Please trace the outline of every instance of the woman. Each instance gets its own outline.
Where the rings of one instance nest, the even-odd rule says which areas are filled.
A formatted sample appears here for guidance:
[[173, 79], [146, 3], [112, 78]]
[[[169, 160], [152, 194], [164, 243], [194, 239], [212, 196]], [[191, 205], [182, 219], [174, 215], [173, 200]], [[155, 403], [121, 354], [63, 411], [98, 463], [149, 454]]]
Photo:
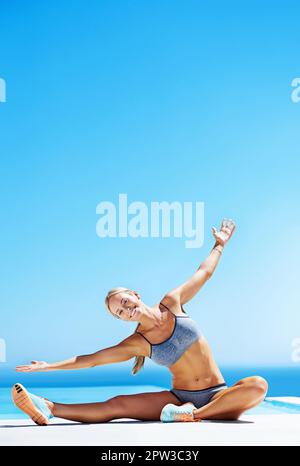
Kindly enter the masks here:
[[87, 423], [97, 423], [123, 418], [169, 422], [176, 421], [199, 421], [203, 419], [237, 420], [243, 412], [258, 405], [265, 397], [267, 390], [267, 383], [263, 378], [256, 376], [244, 378], [231, 387], [227, 387], [220, 371], [215, 362], [208, 344], [195, 323], [185, 312], [182, 306], [193, 298], [212, 275], [218, 263], [224, 248], [235, 230], [234, 221], [224, 219], [220, 231], [213, 228], [215, 244], [210, 254], [190, 279], [165, 295], [160, 303], [151, 307], [142, 302], [137, 292], [123, 288], [115, 288], [108, 293], [105, 302], [108, 311], [116, 318], [131, 322], [139, 322], [135, 332], [117, 345], [101, 350], [93, 354], [80, 356], [61, 362], [50, 364], [33, 360], [31, 365], [17, 366], [19, 372], [29, 372], [89, 368], [101, 365], [120, 362], [136, 357], [133, 374], [137, 373], [143, 365], [146, 355], [159, 364], [169, 367], [172, 374], [173, 390], [129, 395], [120, 395], [99, 403], [65, 405], [53, 402], [29, 393], [20, 383], [13, 386], [13, 397], [15, 404], [32, 418], [38, 424], [48, 424], [49, 419], [53, 416], [69, 420]]

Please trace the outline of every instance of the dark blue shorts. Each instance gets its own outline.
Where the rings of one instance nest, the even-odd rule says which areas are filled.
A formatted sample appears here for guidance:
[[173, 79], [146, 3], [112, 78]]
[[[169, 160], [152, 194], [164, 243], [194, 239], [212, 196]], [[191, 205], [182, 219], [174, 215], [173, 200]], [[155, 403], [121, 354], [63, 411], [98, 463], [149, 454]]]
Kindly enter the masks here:
[[208, 404], [213, 396], [220, 391], [228, 388], [226, 384], [224, 383], [205, 389], [199, 390], [188, 390], [174, 389], [170, 390], [182, 404], [185, 403], [190, 402], [194, 404], [196, 408], [200, 408]]

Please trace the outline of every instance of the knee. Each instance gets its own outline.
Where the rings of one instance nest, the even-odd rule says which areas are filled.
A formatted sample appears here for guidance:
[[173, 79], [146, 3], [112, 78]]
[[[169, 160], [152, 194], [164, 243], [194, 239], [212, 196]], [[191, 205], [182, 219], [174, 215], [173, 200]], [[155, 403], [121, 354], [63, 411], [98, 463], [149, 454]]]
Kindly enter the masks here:
[[253, 376], [245, 380], [245, 386], [258, 396], [259, 398], [264, 399], [265, 396], [268, 390], [268, 385], [267, 381], [263, 378], [259, 376]]
[[126, 395], [118, 395], [108, 400], [108, 401], [111, 406], [119, 407], [123, 405], [124, 405], [124, 403]]
[[126, 395], [119, 395], [110, 399], [105, 402], [106, 404], [112, 419], [117, 418], [123, 417], [123, 415], [126, 410], [126, 400], [125, 402]]

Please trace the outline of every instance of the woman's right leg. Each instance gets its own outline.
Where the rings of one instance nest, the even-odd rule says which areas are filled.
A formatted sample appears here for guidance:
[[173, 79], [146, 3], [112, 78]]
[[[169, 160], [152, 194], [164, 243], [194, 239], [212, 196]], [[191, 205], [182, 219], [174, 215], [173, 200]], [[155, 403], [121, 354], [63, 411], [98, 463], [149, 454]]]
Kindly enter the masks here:
[[85, 423], [94, 423], [107, 422], [115, 419], [124, 418], [131, 418], [139, 420], [146, 420], [159, 421], [161, 412], [164, 406], [169, 403], [177, 405], [181, 405], [177, 398], [169, 391], [164, 391], [160, 392], [154, 392], [129, 395], [120, 395], [103, 402], [82, 404], [63, 404], [46, 401], [54, 417]]

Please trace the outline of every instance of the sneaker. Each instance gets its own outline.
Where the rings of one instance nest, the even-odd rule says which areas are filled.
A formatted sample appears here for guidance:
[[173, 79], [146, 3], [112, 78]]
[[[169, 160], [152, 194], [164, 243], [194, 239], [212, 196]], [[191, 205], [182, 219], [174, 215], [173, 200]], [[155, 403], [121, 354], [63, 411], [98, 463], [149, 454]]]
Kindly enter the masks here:
[[180, 406], [177, 406], [173, 404], [169, 404], [165, 405], [161, 412], [160, 419], [163, 422], [198, 422], [194, 418], [193, 411], [197, 408], [191, 403], [186, 403]]
[[53, 416], [45, 400], [45, 399], [30, 393], [20, 384], [18, 383], [13, 386], [12, 393], [12, 397], [14, 402], [17, 407], [29, 416], [36, 424], [41, 425], [45, 425], [49, 424], [49, 419], [53, 417]]

